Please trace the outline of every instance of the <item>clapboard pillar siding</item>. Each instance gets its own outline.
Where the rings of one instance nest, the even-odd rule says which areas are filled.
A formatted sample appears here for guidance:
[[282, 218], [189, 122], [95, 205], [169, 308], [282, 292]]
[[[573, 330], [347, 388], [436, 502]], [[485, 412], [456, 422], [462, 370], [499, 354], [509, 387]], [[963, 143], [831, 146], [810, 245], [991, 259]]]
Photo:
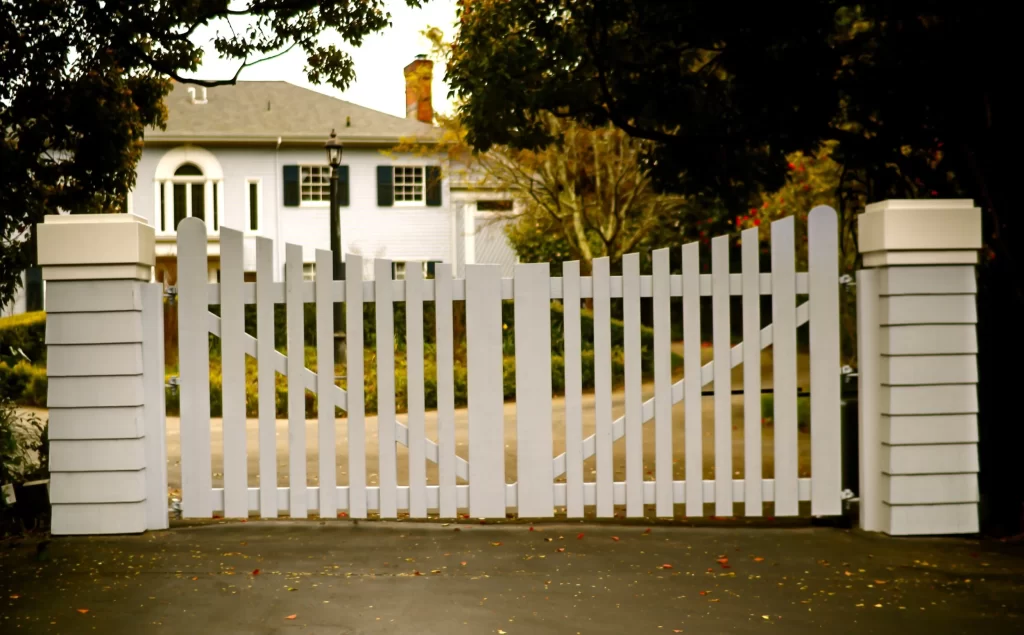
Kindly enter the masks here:
[[858, 295], [861, 389], [861, 524], [864, 529], [898, 535], [977, 533], [978, 529], [977, 334], [975, 265], [981, 244], [980, 210], [969, 200], [889, 201], [869, 205], [859, 219], [859, 246], [866, 268], [858, 277]]
[[48, 392], [52, 522], [53, 535], [135, 533], [167, 527], [163, 367], [162, 286], [149, 283], [154, 262], [154, 230], [142, 218], [128, 214], [48, 216], [38, 230], [38, 257], [47, 285]]

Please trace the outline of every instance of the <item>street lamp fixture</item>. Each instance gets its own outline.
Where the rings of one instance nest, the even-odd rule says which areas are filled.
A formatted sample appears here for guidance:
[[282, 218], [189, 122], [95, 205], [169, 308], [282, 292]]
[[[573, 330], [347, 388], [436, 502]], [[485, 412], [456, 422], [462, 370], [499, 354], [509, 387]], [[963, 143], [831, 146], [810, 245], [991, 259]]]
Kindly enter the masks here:
[[337, 139], [336, 132], [333, 128], [328, 139], [324, 146], [327, 154], [329, 164], [335, 171], [341, 162], [343, 149], [342, 145]]

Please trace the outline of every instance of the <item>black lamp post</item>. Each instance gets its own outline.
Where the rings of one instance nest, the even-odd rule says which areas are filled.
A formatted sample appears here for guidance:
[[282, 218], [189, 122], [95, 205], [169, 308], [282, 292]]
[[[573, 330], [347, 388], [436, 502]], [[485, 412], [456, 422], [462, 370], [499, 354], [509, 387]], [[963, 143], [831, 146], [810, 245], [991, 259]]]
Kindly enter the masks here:
[[[330, 186], [330, 248], [332, 252], [332, 272], [334, 281], [344, 279], [344, 273], [342, 260], [341, 224], [340, 215], [339, 168], [342, 158], [343, 146], [337, 139], [335, 132], [332, 128], [329, 139], [325, 144], [328, 162], [331, 167]], [[339, 356], [342, 348], [340, 337], [343, 321], [341, 303], [334, 303], [334, 331], [336, 335], [337, 347]]]

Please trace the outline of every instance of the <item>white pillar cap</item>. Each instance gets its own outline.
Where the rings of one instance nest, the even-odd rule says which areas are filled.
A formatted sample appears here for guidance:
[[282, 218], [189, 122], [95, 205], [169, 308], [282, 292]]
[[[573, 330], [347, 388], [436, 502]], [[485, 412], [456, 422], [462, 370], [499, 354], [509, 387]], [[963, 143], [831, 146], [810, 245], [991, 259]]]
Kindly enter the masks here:
[[868, 205], [864, 214], [858, 216], [858, 245], [866, 266], [940, 264], [976, 264], [978, 251], [982, 245], [981, 212], [970, 199], [930, 199], [926, 200], [888, 200]]
[[155, 232], [145, 219], [133, 214], [91, 214], [87, 215], [48, 215], [43, 224], [38, 225], [38, 262], [44, 269], [44, 280], [123, 279], [151, 280], [151, 267], [155, 264]]

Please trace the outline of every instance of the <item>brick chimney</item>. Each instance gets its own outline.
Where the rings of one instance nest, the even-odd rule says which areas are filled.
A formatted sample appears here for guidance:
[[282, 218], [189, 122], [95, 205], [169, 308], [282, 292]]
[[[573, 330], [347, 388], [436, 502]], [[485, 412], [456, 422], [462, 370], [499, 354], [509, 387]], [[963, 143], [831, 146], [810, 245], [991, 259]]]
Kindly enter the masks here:
[[416, 55], [415, 60], [404, 68], [404, 75], [406, 83], [406, 118], [418, 120], [425, 123], [432, 124], [433, 120], [432, 97], [431, 92], [433, 62], [427, 59], [425, 55]]

